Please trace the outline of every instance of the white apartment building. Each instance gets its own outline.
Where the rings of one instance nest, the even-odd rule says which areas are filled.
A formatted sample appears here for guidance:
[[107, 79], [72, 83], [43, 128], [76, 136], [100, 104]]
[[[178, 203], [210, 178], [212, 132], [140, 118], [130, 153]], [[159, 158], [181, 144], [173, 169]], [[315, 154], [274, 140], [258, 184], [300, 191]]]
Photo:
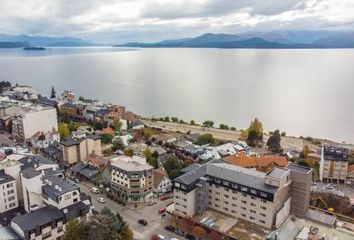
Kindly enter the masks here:
[[128, 202], [136, 203], [149, 201], [152, 197], [153, 188], [154, 181], [153, 168], [149, 165], [136, 163], [136, 162], [121, 160], [115, 160], [110, 163], [111, 171], [111, 186], [117, 193], [120, 197]]
[[2, 213], [18, 207], [18, 199], [17, 194], [16, 183], [14, 178], [6, 174], [5, 173], [4, 171], [0, 171], [0, 213]]
[[55, 108], [46, 107], [42, 107], [38, 106], [39, 107], [29, 109], [18, 114], [17, 114], [13, 120], [12, 131], [15, 138], [21, 141], [24, 141], [30, 138], [38, 132], [50, 132], [57, 131], [58, 129], [57, 117], [57, 113]]
[[265, 173], [228, 164], [221, 162], [212, 162], [192, 169], [174, 180], [174, 208], [175, 214], [182, 216], [192, 216], [196, 214], [202, 214], [207, 209], [213, 209], [235, 217], [241, 218], [248, 221], [269, 229], [279, 227], [289, 215], [291, 204], [291, 169], [285, 168], [275, 168], [269, 172]]
[[347, 175], [348, 167], [348, 161], [349, 149], [338, 147], [325, 145], [322, 148], [320, 164], [320, 180], [323, 182], [328, 182], [345, 183]]

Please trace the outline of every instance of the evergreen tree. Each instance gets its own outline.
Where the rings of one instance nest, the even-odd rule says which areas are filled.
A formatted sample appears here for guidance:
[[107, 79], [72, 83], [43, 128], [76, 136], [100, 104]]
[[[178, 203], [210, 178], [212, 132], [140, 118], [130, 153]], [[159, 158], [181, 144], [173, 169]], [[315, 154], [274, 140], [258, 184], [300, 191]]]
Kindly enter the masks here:
[[70, 220], [65, 227], [65, 231], [64, 240], [85, 240], [84, 227], [77, 219], [72, 219], [74, 220]]
[[56, 98], [56, 92], [54, 88], [54, 86], [52, 86], [50, 98], [52, 99]]
[[269, 150], [276, 152], [279, 152], [281, 150], [281, 146], [280, 141], [281, 143], [281, 138], [279, 130], [275, 130], [269, 138], [267, 142], [267, 146]]

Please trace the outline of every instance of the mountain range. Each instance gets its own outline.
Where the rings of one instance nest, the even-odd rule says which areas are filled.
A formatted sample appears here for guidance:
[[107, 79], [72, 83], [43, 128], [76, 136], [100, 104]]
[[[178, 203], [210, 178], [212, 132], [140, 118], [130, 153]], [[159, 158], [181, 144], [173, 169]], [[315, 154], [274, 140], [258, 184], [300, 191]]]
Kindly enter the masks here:
[[347, 32], [343, 33], [339, 32], [316, 32], [304, 31], [302, 32], [282, 32], [248, 33], [239, 35], [231, 34], [219, 34], [207, 33], [197, 37], [172, 40], [166, 40], [152, 43], [136, 42], [132, 42], [113, 46], [120, 47], [130, 47], [153, 48], [181, 48], [185, 47], [192, 48], [354, 48], [354, 32]]
[[79, 38], [65, 37], [53, 37], [39, 36], [17, 35], [12, 35], [0, 34], [0, 48], [13, 48], [31, 46], [54, 47], [59, 47], [59, 46], [63, 47], [90, 46], [94, 46], [97, 44], [90, 42], [86, 41]]

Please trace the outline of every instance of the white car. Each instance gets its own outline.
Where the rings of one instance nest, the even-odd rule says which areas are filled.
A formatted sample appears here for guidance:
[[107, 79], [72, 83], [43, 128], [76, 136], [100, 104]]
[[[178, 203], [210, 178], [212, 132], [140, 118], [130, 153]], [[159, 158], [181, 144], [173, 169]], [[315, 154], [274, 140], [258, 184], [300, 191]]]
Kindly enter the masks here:
[[159, 234], [157, 235], [160, 240], [166, 240], [166, 239], [163, 235]]
[[95, 187], [92, 187], [90, 191], [96, 194], [99, 193], [99, 189]]
[[171, 240], [180, 240], [176, 238], [175, 238], [171, 238]]
[[101, 197], [96, 200], [100, 203], [105, 203], [105, 199], [102, 197]]

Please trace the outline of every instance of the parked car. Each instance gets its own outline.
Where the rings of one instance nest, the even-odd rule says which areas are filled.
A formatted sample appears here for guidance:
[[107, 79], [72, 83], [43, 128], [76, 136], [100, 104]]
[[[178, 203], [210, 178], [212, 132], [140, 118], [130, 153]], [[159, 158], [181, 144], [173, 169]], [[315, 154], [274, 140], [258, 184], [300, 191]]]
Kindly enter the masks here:
[[164, 213], [159, 216], [163, 219], [166, 218], [167, 214], [165, 213]]
[[163, 235], [159, 234], [157, 235], [160, 240], [166, 240], [166, 239]]
[[96, 200], [100, 203], [105, 203], [105, 199], [102, 197], [101, 197]]
[[186, 239], [191, 240], [195, 240], [196, 239], [193, 235], [187, 234], [185, 237]]
[[163, 228], [167, 231], [174, 232], [175, 232], [175, 227], [171, 226], [172, 225], [168, 225]]
[[89, 190], [92, 192], [96, 194], [100, 193], [99, 192], [99, 189], [95, 187], [93, 187]]
[[152, 206], [156, 204], [158, 203], [155, 201], [151, 201], [147, 204], [150, 206]]
[[148, 225], [148, 222], [144, 219], [140, 219], [139, 218], [138, 223], [144, 226]]
[[166, 209], [164, 208], [162, 208], [157, 211], [159, 212], [157, 213], [162, 214], [166, 212]]
[[164, 195], [160, 197], [161, 202], [162, 201], [170, 199], [172, 197], [169, 195]]

